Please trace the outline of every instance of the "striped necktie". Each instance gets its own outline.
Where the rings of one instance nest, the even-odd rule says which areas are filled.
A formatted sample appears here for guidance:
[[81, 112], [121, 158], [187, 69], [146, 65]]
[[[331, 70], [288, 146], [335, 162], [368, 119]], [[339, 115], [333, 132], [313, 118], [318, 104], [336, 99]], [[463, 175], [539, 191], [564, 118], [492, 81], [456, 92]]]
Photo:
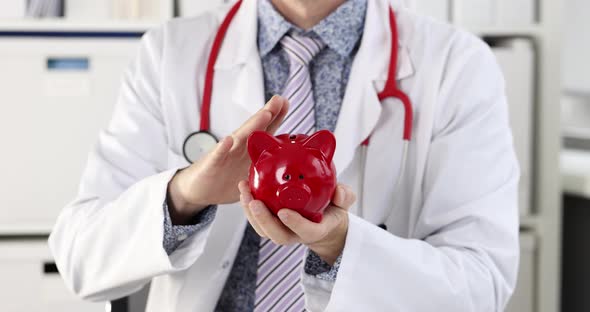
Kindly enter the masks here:
[[[291, 311], [303, 311], [305, 305], [302, 288], [300, 284], [300, 278], [305, 250], [304, 246], [300, 244], [289, 246], [278, 246], [268, 239], [262, 238], [260, 244], [255, 299], [255, 312], [278, 311], [282, 312]], [[315, 130], [315, 114], [313, 92], [308, 64], [325, 46], [321, 41], [307, 37], [292, 35], [287, 35], [279, 42], [290, 60], [290, 72], [282, 95], [290, 101], [290, 110], [278, 130], [276, 134], [312, 134]]]

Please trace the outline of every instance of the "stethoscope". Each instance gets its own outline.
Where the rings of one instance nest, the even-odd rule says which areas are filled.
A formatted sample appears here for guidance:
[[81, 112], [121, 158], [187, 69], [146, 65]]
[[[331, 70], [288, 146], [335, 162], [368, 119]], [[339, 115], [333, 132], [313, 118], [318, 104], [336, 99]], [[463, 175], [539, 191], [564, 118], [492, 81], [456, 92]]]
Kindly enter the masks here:
[[[202, 100], [200, 126], [200, 130], [192, 133], [185, 140], [183, 146], [183, 154], [187, 161], [192, 164], [214, 148], [218, 140], [210, 131], [210, 112], [212, 92], [214, 76], [214, 67], [222, 44], [228, 29], [243, 1], [239, 0], [232, 7], [223, 20], [215, 36], [210, 52], [205, 75], [205, 82]], [[411, 139], [413, 122], [413, 112], [411, 100], [398, 86], [396, 80], [399, 39], [397, 24], [393, 9], [389, 7], [389, 18], [391, 37], [391, 52], [387, 78], [384, 89], [378, 95], [379, 102], [382, 102], [388, 98], [396, 98], [402, 102], [405, 113], [404, 117], [403, 140], [403, 150], [400, 173], [395, 184], [395, 193], [399, 189], [399, 185], [405, 173], [406, 163], [409, 143]], [[367, 152], [370, 141], [370, 135], [361, 145], [361, 169], [359, 201], [361, 204], [359, 215], [363, 215], [362, 207], [364, 190], [365, 171]], [[383, 223], [379, 227], [386, 228]]]

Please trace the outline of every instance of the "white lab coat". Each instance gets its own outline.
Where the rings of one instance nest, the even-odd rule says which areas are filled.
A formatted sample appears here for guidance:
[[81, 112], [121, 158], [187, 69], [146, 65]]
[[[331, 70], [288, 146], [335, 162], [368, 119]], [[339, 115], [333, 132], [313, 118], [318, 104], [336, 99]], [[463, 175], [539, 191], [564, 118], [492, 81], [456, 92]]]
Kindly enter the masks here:
[[[502, 311], [514, 288], [519, 254], [518, 241], [517, 184], [519, 173], [513, 149], [502, 76], [490, 49], [475, 36], [415, 15], [402, 7], [399, 0], [370, 0], [364, 33], [351, 73], [335, 133], [338, 143], [335, 159], [339, 181], [359, 190], [360, 143], [373, 132], [367, 156], [362, 215], [359, 202], [351, 208], [349, 229], [336, 283], [331, 283], [302, 275], [309, 311]], [[197, 129], [206, 63], [215, 31], [228, 8], [195, 18], [174, 20], [145, 35], [138, 57], [127, 73], [113, 118], [91, 153], [76, 199], [62, 211], [48, 242], [67, 285], [81, 297], [94, 300], [108, 300], [127, 295], [152, 282], [147, 311], [212, 311], [233, 264], [247, 221], [238, 204], [220, 206], [213, 224], [183, 242], [169, 257], [163, 249], [163, 206], [168, 182], [178, 168], [188, 166], [182, 156], [182, 144], [187, 135]], [[256, 0], [245, 0], [229, 29], [216, 64], [211, 116], [212, 132], [220, 138], [229, 134], [264, 104], [263, 74], [256, 41], [257, 23]], [[413, 101], [415, 116], [407, 167], [399, 191], [394, 194], [394, 182], [401, 170], [403, 109], [398, 99], [379, 102], [375, 93], [384, 86], [389, 58], [390, 37], [387, 4], [393, 4], [398, 20], [400, 48], [398, 81]], [[386, 222], [389, 232], [375, 226]]]

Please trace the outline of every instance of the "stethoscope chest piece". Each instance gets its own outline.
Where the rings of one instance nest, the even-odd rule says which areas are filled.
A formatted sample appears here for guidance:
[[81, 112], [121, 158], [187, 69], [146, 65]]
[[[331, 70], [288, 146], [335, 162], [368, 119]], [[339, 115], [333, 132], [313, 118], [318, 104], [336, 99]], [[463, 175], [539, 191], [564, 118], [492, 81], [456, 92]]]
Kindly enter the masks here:
[[191, 164], [197, 161], [213, 149], [218, 142], [215, 136], [210, 133], [206, 131], [200, 131], [190, 134], [185, 140], [183, 146], [183, 153], [186, 160]]

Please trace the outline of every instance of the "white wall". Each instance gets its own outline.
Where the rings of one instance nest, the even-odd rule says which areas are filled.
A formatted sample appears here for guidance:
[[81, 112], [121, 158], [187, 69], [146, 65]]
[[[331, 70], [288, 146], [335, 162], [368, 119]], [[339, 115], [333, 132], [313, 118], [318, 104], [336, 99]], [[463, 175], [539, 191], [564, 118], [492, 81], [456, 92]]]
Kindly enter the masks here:
[[590, 17], [590, 0], [565, 0], [565, 7], [562, 63], [563, 95], [561, 101], [562, 117], [561, 115], [563, 133], [565, 137], [581, 138], [590, 139]]
[[582, 92], [590, 93], [590, 0], [566, 0], [565, 7], [563, 54], [563, 83], [564, 89]]

